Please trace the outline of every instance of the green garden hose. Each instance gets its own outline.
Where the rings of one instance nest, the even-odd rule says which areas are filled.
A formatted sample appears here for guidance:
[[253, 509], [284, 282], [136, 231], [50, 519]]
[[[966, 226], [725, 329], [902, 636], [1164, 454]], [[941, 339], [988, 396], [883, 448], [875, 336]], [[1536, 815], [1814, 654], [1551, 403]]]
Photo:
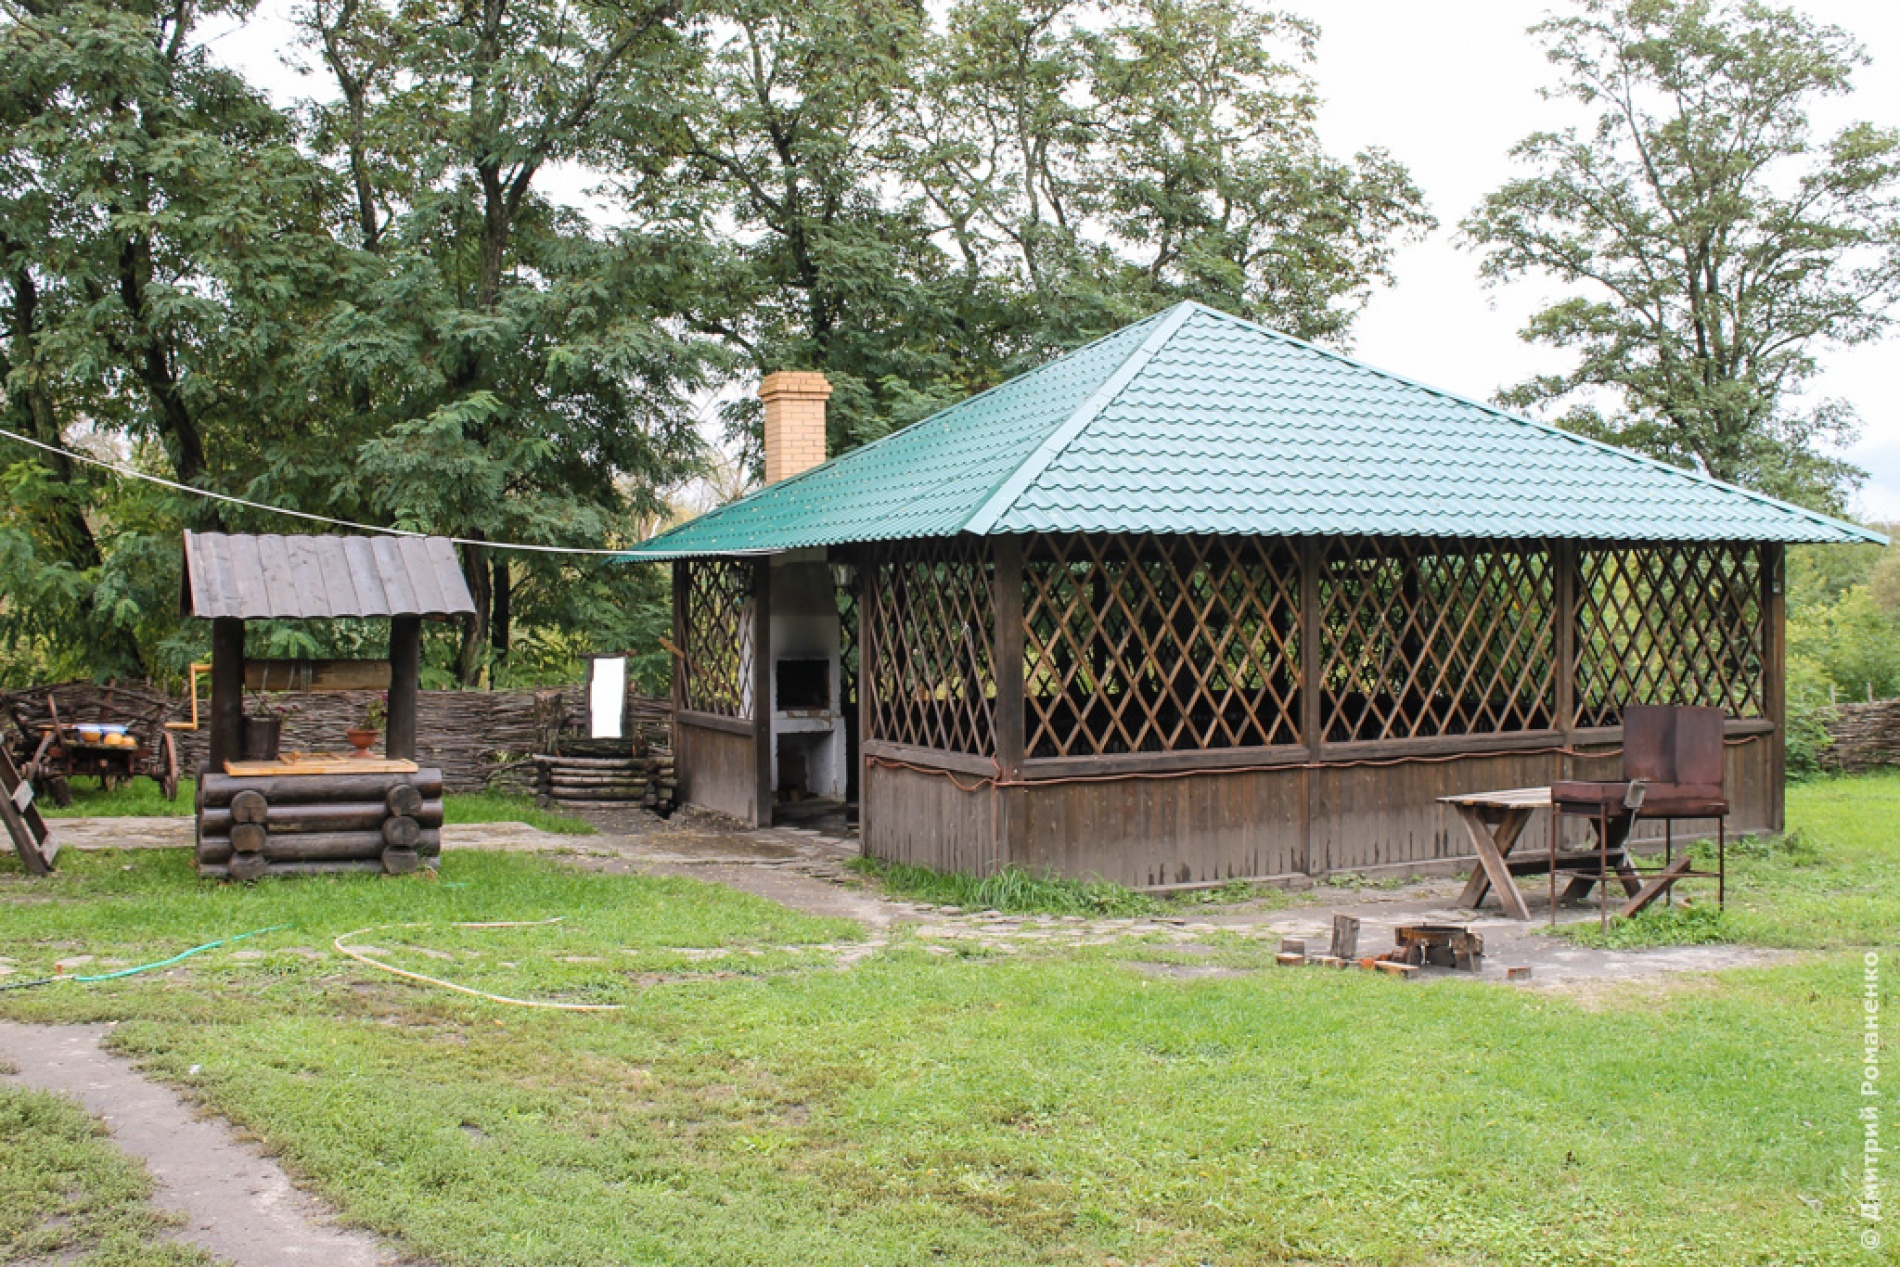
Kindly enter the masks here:
[[0, 991], [29, 988], [66, 980], [82, 983], [100, 982], [126, 977], [169, 966], [202, 952], [268, 933], [288, 929], [290, 925], [276, 925], [205, 943], [163, 960], [106, 973], [68, 976], [56, 976], [16, 983], [0, 984]]

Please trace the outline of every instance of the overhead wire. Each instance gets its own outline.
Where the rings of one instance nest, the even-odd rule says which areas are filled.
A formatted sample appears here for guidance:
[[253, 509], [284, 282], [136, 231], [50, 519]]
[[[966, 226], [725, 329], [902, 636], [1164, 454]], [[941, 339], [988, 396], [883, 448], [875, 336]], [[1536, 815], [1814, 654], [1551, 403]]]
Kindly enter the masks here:
[[[0, 437], [87, 465], [111, 471], [123, 477], [154, 484], [177, 492], [260, 511], [363, 532], [399, 537], [416, 538], [441, 537], [440, 534], [375, 525], [283, 507], [196, 487], [0, 428]], [[627, 549], [569, 547], [530, 543], [502, 542], [449, 536], [444, 539], [456, 544], [499, 550], [521, 551], [555, 555], [617, 557], [629, 554]]]

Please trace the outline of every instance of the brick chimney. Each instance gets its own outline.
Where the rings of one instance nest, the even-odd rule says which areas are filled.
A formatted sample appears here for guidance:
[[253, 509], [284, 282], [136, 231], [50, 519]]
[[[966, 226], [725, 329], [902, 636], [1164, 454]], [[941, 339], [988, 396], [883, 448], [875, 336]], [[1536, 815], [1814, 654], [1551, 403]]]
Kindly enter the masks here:
[[821, 372], [781, 371], [764, 376], [758, 389], [763, 406], [765, 482], [770, 485], [822, 463], [826, 457], [826, 402], [833, 389]]

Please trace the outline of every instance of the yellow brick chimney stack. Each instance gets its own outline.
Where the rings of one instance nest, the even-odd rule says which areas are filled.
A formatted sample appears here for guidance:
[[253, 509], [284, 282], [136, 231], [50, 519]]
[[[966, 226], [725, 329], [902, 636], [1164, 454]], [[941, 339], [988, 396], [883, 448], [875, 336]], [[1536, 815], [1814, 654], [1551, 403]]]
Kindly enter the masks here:
[[826, 402], [833, 391], [823, 373], [804, 371], [780, 371], [764, 376], [758, 389], [764, 412], [763, 426], [765, 481], [768, 486], [826, 461]]

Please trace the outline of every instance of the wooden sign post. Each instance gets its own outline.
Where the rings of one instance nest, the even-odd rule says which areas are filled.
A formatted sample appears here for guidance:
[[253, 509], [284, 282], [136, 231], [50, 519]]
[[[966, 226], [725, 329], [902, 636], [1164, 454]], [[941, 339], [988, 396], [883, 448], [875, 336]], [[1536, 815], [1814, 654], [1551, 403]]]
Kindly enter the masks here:
[[8, 832], [23, 863], [30, 874], [45, 875], [51, 872], [59, 847], [50, 837], [50, 832], [34, 801], [34, 792], [31, 783], [22, 778], [10, 755], [4, 747], [0, 747], [0, 819], [4, 819]]

